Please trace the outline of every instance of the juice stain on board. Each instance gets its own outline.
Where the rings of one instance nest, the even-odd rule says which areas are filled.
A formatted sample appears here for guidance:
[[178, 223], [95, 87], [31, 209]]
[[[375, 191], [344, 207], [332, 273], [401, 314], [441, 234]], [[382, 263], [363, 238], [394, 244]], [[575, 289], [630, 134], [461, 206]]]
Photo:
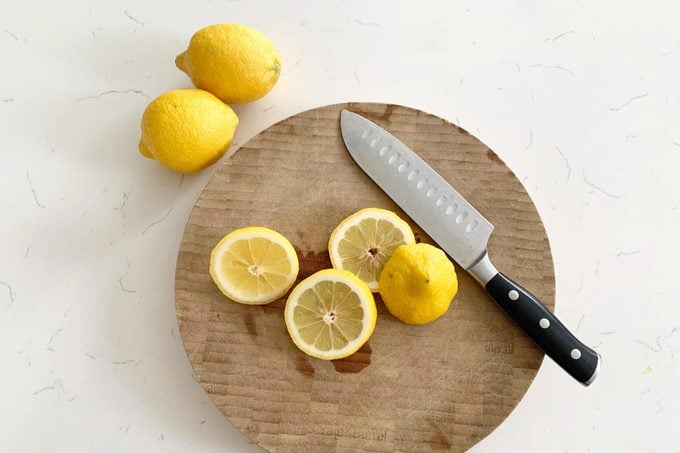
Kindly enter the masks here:
[[372, 349], [369, 343], [365, 343], [357, 352], [345, 358], [331, 361], [336, 371], [340, 373], [357, 373], [361, 371], [365, 368], [370, 365], [371, 361]]
[[295, 360], [295, 367], [298, 372], [308, 377], [312, 377], [316, 371], [307, 356], [298, 356]]

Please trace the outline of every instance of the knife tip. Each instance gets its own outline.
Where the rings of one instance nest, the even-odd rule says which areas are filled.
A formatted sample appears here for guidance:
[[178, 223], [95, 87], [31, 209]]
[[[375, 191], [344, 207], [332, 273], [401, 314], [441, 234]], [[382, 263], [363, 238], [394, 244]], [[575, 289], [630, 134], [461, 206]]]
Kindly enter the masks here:
[[340, 118], [340, 125], [342, 131], [347, 126], [350, 119], [353, 113], [346, 109], [342, 109], [341, 111]]

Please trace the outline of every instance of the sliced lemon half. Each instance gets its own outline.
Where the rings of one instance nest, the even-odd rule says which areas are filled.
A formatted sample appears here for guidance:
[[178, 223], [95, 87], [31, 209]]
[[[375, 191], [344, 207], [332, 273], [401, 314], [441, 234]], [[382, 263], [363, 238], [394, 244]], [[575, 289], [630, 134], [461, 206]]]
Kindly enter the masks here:
[[243, 304], [258, 305], [266, 304], [279, 298], [287, 292], [296, 280], [299, 269], [299, 262], [293, 246], [283, 235], [273, 230], [262, 227], [250, 227], [235, 230], [224, 237], [212, 250], [210, 264], [210, 272], [214, 281], [223, 294], [230, 299]]
[[365, 208], [351, 215], [342, 221], [331, 234], [328, 247], [331, 261], [334, 268], [348, 270], [364, 281], [373, 292], [377, 292], [379, 277], [385, 264], [397, 247], [406, 244], [415, 244], [414, 234], [408, 224], [393, 212], [384, 209], [374, 208]]
[[298, 284], [289, 295], [285, 308], [285, 322], [290, 336], [299, 349], [309, 355], [320, 359], [331, 360], [347, 357], [357, 351], [371, 336], [376, 325], [377, 313], [373, 294], [365, 283], [349, 271], [337, 269], [327, 269], [315, 273]]

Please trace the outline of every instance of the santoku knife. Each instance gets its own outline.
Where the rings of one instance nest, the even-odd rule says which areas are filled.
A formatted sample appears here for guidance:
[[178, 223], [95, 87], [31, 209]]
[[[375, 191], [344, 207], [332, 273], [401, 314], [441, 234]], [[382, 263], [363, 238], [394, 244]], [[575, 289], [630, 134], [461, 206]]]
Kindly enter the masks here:
[[578, 340], [536, 297], [496, 269], [491, 262], [487, 253], [487, 245], [493, 226], [448, 183], [425, 162], [404, 144], [385, 130], [361, 116], [344, 109], [341, 113], [341, 129], [344, 142], [350, 154], [363, 171], [413, 219], [451, 257], [483, 286], [487, 292], [529, 337], [550, 357], [573, 377], [586, 386], [594, 381], [600, 368], [601, 358], [599, 354]]

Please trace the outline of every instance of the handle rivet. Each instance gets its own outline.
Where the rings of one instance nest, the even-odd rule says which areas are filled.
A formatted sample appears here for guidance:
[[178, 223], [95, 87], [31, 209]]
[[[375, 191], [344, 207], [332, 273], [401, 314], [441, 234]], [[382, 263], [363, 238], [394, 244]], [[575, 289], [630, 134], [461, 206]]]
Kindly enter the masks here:
[[550, 322], [548, 319], [544, 318], [542, 318], [541, 320], [540, 318], [539, 324], [541, 328], [545, 329], [549, 328], [550, 324]]
[[581, 358], [581, 351], [578, 349], [573, 349], [570, 354], [572, 359], [577, 360]]
[[514, 290], [510, 290], [508, 293], [508, 298], [513, 301], [514, 301], [518, 300], [519, 296], [519, 295], [518, 291]]

